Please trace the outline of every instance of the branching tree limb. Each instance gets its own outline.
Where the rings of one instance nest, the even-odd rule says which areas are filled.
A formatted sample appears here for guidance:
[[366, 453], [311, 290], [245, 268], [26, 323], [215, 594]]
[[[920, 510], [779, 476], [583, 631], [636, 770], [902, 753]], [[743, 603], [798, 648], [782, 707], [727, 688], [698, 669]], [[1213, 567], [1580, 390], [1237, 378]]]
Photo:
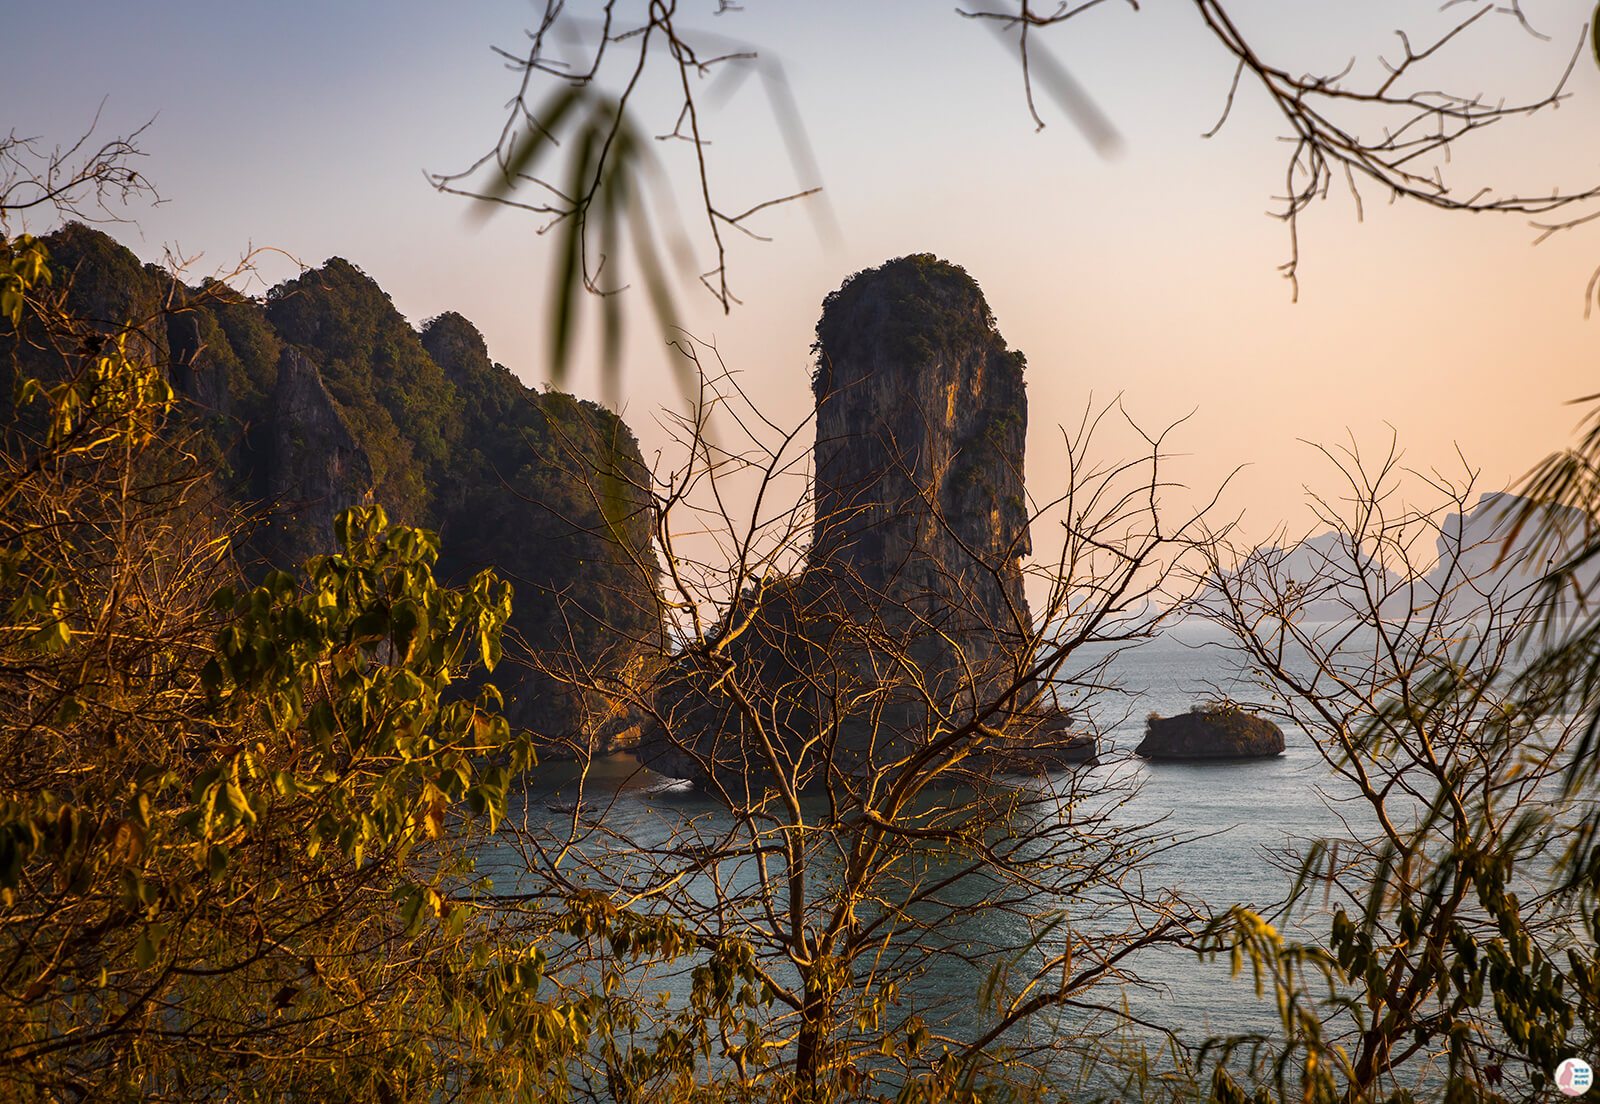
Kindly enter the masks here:
[[[831, 216], [817, 195], [821, 180], [797, 107], [777, 63], [756, 46], [692, 28], [676, 0], [607, 0], [592, 21], [577, 19], [562, 0], [549, 0], [523, 51], [498, 51], [520, 77], [498, 139], [491, 150], [464, 171], [433, 176], [437, 188], [543, 216], [540, 233], [559, 228], [552, 295], [555, 371], [564, 372], [579, 292], [599, 296], [608, 378], [614, 379], [622, 313], [615, 297], [627, 284], [620, 257], [627, 240], [661, 322], [670, 327], [672, 291], [655, 237], [664, 229], [680, 265], [691, 265], [689, 239], [670, 213], [675, 169], [658, 165], [642, 135], [656, 129], [655, 143], [685, 146], [691, 155], [680, 188], [700, 209], [697, 249], [711, 255], [697, 276], [725, 311], [736, 305], [724, 232], [732, 228], [760, 239], [750, 220], [776, 204], [807, 198], [823, 232], [831, 234]], [[1214, 135], [1251, 87], [1267, 98], [1285, 124], [1290, 150], [1275, 213], [1289, 228], [1289, 259], [1280, 267], [1298, 296], [1299, 219], [1340, 178], [1361, 210], [1363, 189], [1442, 210], [1543, 216], [1541, 236], [1584, 225], [1596, 216], [1585, 208], [1600, 196], [1600, 181], [1540, 192], [1507, 190], [1491, 179], [1454, 179], [1447, 163], [1483, 136], [1561, 104], [1587, 38], [1582, 34], [1545, 91], [1519, 98], [1492, 87], [1441, 88], [1434, 73], [1469, 40], [1510, 19], [1517, 33], [1543, 39], [1520, 5], [1476, 0], [1445, 30], [1420, 43], [1399, 28], [1397, 57], [1374, 55], [1382, 72], [1358, 77], [1354, 59], [1343, 71], [1302, 73], [1256, 47], [1257, 35], [1224, 0], [1192, 0], [1203, 29], [1234, 60], [1235, 72]], [[1027, 111], [1038, 128], [1045, 126], [1034, 92], [1043, 87], [1102, 153], [1118, 145], [1114, 122], [1049, 52], [1046, 32], [1091, 34], [1085, 16], [1110, 10], [1103, 0], [1046, 4], [1021, 3], [956, 9], [961, 16], [989, 27], [1016, 48]], [[759, 71], [798, 181], [792, 193], [730, 205], [706, 158], [705, 89], [735, 85]], [[715, 14], [732, 17], [740, 8], [722, 3]]]

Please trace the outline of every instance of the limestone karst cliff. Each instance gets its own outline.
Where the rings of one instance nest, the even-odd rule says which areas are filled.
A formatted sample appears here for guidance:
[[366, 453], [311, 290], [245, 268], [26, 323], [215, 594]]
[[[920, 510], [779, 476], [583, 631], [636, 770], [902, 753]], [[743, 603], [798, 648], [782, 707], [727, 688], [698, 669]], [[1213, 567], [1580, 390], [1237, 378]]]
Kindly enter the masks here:
[[810, 561], [851, 592], [855, 615], [877, 618], [928, 655], [928, 671], [940, 673], [936, 696], [962, 695], [967, 710], [995, 697], [1016, 679], [1015, 660], [1031, 625], [1018, 559], [1031, 550], [1023, 479], [1027, 413], [1022, 353], [1008, 349], [977, 284], [961, 267], [916, 254], [855, 275], [825, 300], [816, 343], [817, 442], [814, 450], [816, 521]]
[[271, 406], [270, 450], [264, 460], [268, 510], [265, 546], [269, 562], [292, 563], [303, 549], [335, 549], [335, 520], [342, 511], [371, 499], [373, 484], [372, 462], [339, 412], [317, 369], [299, 350], [286, 346], [282, 351]]
[[[626, 741], [631, 719], [565, 691], [556, 672], [575, 666], [596, 677], [633, 669], [641, 654], [660, 648], [647, 475], [634, 435], [614, 412], [559, 392], [530, 389], [490, 358], [483, 338], [467, 319], [448, 311], [415, 330], [376, 282], [348, 261], [335, 258], [255, 300], [210, 280], [192, 288], [91, 227], [73, 224], [47, 237], [55, 285], [88, 341], [100, 334], [124, 336], [134, 357], [163, 367], [180, 400], [164, 428], [212, 483], [203, 497], [223, 514], [250, 518], [233, 549], [247, 574], [294, 565], [334, 549], [333, 519], [343, 508], [371, 497], [396, 521], [438, 530], [443, 541], [437, 574], [458, 585], [482, 568], [494, 568], [516, 588], [505, 663], [495, 672], [513, 720], [554, 744], [581, 743], [596, 730], [589, 717], [604, 715], [601, 748]], [[0, 362], [12, 373], [59, 379], [81, 360], [82, 350], [54, 348], [39, 336], [0, 331]], [[11, 410], [12, 428], [27, 414]]]
[[665, 773], [723, 785], [756, 785], [775, 771], [803, 783], [845, 775], [866, 776], [887, 764], [940, 755], [949, 735], [980, 718], [993, 730], [1005, 729], [1033, 695], [1026, 673], [1032, 628], [1018, 559], [1030, 550], [1023, 481], [1026, 408], [1022, 354], [1008, 349], [977, 284], [959, 266], [918, 254], [857, 274], [826, 299], [817, 331], [814, 395], [817, 402], [813, 538], [806, 566], [791, 578], [759, 580], [746, 591], [707, 640], [680, 653], [657, 700], [661, 723], [646, 736], [644, 759]]

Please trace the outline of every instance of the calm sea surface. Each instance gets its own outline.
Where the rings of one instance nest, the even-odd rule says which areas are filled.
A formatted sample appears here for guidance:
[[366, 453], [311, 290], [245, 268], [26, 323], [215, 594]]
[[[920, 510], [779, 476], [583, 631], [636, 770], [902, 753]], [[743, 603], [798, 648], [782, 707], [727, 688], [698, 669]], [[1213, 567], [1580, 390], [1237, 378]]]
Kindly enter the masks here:
[[[1220, 691], [1243, 701], [1263, 694], [1242, 673], [1238, 657], [1217, 645], [1224, 639], [1215, 627], [1185, 623], [1117, 658], [1112, 673], [1127, 694], [1108, 696], [1095, 714], [1105, 736], [1101, 765], [1088, 769], [1090, 780], [1137, 783], [1137, 795], [1118, 812], [1130, 825], [1166, 817], [1164, 832], [1194, 840], [1166, 854], [1144, 872], [1148, 884], [1177, 887], [1220, 908], [1239, 902], [1267, 913], [1286, 895], [1290, 878], [1271, 858], [1307, 841], [1341, 831], [1327, 798], [1337, 796], [1325, 765], [1303, 731], [1285, 729], [1286, 754], [1270, 760], [1186, 764], [1150, 763], [1131, 757], [1149, 711], [1176, 714]], [[601, 813], [607, 828], [657, 842], [694, 817], [716, 817], [713, 803], [640, 767], [627, 756], [594, 763], [582, 778], [572, 764], [550, 764], [521, 798], [511, 820], [536, 837], [541, 831], [565, 834], [573, 819], [546, 806], [580, 799]], [[1273, 1029], [1276, 1006], [1258, 1001], [1248, 978], [1230, 979], [1226, 962], [1201, 963], [1192, 955], [1157, 951], [1134, 964], [1151, 988], [1124, 993], [1131, 1011], [1181, 1031], [1185, 1038], [1196, 1043], [1210, 1034]], [[956, 1003], [971, 1009], [974, 982], [971, 969], [932, 962], [925, 982], [936, 990], [943, 985]], [[486, 863], [500, 885], [517, 880], [516, 859], [507, 850]], [[1306, 921], [1311, 930], [1326, 933], [1326, 920], [1313, 916]], [[995, 925], [1016, 925], [1015, 916], [995, 917]], [[996, 929], [996, 939], [1016, 938]], [[1057, 903], [1041, 902], [1041, 912]]]

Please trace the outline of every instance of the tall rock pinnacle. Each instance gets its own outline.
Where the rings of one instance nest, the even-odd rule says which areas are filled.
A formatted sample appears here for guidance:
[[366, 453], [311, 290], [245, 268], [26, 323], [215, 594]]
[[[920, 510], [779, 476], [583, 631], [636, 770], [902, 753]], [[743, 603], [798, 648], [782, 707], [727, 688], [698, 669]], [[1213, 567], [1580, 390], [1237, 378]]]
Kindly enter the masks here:
[[934, 770], [973, 751], [1002, 750], [1019, 720], [1035, 727], [1031, 624], [1019, 561], [1030, 549], [1023, 477], [1026, 412], [1022, 354], [1008, 350], [977, 285], [959, 266], [918, 254], [855, 275], [826, 299], [817, 329], [814, 526], [807, 564], [794, 576], [761, 579], [743, 591], [701, 649], [687, 648], [668, 669], [656, 700], [656, 722], [640, 745], [645, 762], [668, 775], [759, 791], [776, 772], [797, 785], [866, 783], [886, 769]]
[[854, 276], [826, 299], [817, 329], [815, 484], [816, 519], [810, 563], [852, 580], [864, 601], [901, 630], [941, 635], [949, 641], [929, 657], [935, 667], [980, 666], [991, 670], [991, 679], [1011, 678], [1003, 652], [1031, 628], [1018, 560], [1031, 550], [1023, 483], [1027, 415], [1022, 353], [1008, 350], [978, 285], [962, 268], [925, 254], [903, 257]]

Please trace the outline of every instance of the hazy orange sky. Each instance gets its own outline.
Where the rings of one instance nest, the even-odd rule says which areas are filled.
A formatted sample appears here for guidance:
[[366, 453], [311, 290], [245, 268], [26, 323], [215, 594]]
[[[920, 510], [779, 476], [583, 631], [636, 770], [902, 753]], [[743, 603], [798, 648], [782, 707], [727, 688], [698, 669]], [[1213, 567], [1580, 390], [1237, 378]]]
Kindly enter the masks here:
[[[824, 245], [802, 207], [777, 208], [754, 226], [773, 242], [732, 241], [732, 288], [745, 302], [729, 316], [686, 284], [685, 326], [720, 349], [764, 408], [782, 422], [809, 409], [810, 340], [822, 297], [852, 272], [908, 252], [932, 252], [964, 266], [982, 284], [1005, 338], [1029, 356], [1029, 490], [1045, 498], [1062, 479], [1059, 423], [1075, 423], [1086, 401], [1114, 398], [1151, 426], [1194, 413], [1174, 439], [1177, 478], [1206, 489], [1243, 464], [1225, 501], [1255, 537], [1309, 527], [1301, 486], [1332, 488], [1328, 466], [1303, 439], [1386, 450], [1392, 430], [1413, 466], [1461, 471], [1456, 449], [1498, 490], [1568, 439], [1580, 413], [1563, 402], [1598, 389], [1591, 359], [1600, 321], [1584, 321], [1584, 288], [1600, 260], [1600, 229], [1581, 229], [1535, 247], [1526, 217], [1461, 216], [1387, 205], [1387, 196], [1367, 191], [1363, 222], [1340, 186], [1301, 220], [1300, 302], [1277, 272], [1290, 247], [1283, 224], [1269, 217], [1288, 156], [1283, 123], [1248, 86], [1220, 136], [1201, 139], [1220, 114], [1233, 69], [1187, 4], [1147, 2], [1140, 12], [1113, 0], [1049, 35], [1047, 44], [1122, 131], [1122, 154], [1100, 159], [1052, 102], [1041, 105], [1049, 127], [1034, 134], [1013, 57], [948, 4], [887, 0], [746, 1], [744, 10], [713, 18], [714, 0], [679, 4], [694, 24], [780, 62], [801, 109], [841, 240]], [[471, 220], [466, 202], [433, 192], [423, 172], [460, 169], [492, 144], [515, 82], [489, 48], [518, 49], [543, 3], [160, 4], [61, 1], [8, 14], [9, 128], [53, 142], [76, 138], [104, 99], [101, 132], [124, 132], [152, 118], [142, 167], [167, 201], [125, 212], [134, 223], [107, 228], [148, 261], [169, 249], [197, 259], [192, 277], [230, 266], [252, 246], [273, 246], [311, 265], [340, 254], [377, 279], [412, 323], [458, 309], [483, 330], [492, 355], [532, 384], [547, 379], [544, 276], [552, 243], [526, 215]], [[1503, 128], [1488, 146], [1457, 152], [1462, 190], [1582, 190], [1599, 181], [1600, 71], [1581, 56], [1560, 112]], [[1394, 28], [1440, 26], [1437, 3], [1257, 1], [1229, 6], [1272, 59], [1296, 72], [1395, 55]], [[1590, 3], [1525, 0], [1523, 9], [1548, 46], [1493, 15], [1445, 59], [1438, 83], [1461, 73], [1490, 99], [1536, 97], [1556, 80], [1581, 38]], [[708, 116], [712, 181], [735, 211], [815, 181], [796, 180], [757, 80]], [[652, 412], [680, 402], [640, 302], [623, 383], [623, 409], [649, 455], [665, 441]], [[566, 386], [600, 398], [600, 378], [587, 346]], [[682, 181], [686, 147], [661, 145], [665, 168]], [[646, 128], [670, 131], [674, 104], [660, 103]], [[293, 272], [281, 257], [263, 259], [265, 281]], [[696, 233], [692, 195], [679, 208]]]

